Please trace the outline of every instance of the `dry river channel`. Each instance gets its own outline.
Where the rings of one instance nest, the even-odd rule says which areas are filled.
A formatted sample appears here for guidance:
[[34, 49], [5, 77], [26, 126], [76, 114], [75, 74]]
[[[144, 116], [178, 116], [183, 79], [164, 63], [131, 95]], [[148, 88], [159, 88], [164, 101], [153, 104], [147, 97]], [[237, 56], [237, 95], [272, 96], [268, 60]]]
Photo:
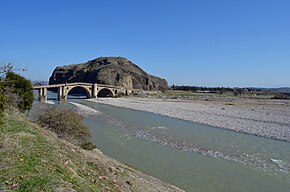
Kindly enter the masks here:
[[290, 143], [284, 141], [274, 140], [224, 129], [203, 124], [195, 123], [179, 119], [142, 111], [103, 104], [81, 99], [73, 99], [66, 103], [50, 102], [52, 104], [42, 104], [35, 102], [31, 115], [36, 112], [38, 108], [44, 107], [46, 105], [52, 105], [63, 108], [76, 110], [85, 115], [84, 123], [89, 127], [92, 132], [92, 140], [103, 153], [146, 173], [176, 186], [187, 191], [216, 192], [237, 192], [248, 191], [252, 192], [269, 191], [289, 192], [290, 186]]

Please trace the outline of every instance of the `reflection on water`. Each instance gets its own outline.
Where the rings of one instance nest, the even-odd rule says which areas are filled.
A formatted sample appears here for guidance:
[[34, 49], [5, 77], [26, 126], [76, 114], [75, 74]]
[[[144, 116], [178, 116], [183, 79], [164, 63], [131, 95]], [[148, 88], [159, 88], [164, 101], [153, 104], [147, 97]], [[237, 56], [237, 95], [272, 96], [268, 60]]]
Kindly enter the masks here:
[[[290, 143], [267, 139], [255, 136], [243, 134], [199, 124], [196, 124], [181, 120], [129, 109], [120, 108], [91, 102], [86, 100], [74, 100], [73, 102], [83, 105], [97, 111], [102, 112], [99, 114], [86, 116], [85, 123], [91, 130], [93, 134], [93, 142], [106, 154], [120, 161], [128, 164], [146, 173], [173, 184], [187, 191], [280, 191], [285, 191], [289, 192], [290, 186]], [[75, 106], [69, 103], [59, 105], [60, 107], [73, 109]]]

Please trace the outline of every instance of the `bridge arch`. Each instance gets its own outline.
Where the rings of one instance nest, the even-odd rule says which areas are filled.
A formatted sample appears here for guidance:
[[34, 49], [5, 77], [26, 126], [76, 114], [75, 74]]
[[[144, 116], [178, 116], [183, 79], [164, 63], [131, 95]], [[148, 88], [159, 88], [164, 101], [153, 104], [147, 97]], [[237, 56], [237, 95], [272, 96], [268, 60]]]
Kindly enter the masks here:
[[87, 98], [92, 98], [91, 90], [90, 88], [86, 86], [77, 85], [75, 86], [68, 86], [66, 92], [67, 97], [73, 90], [77, 90], [77, 89], [81, 90], [81, 91], [86, 93]]
[[38, 90], [39, 94], [38, 93], [38, 98], [40, 102], [45, 102], [47, 99], [47, 89], [54, 89], [58, 92], [57, 95], [59, 101], [66, 101], [68, 95], [72, 89], [76, 88], [80, 88], [85, 91], [86, 95], [89, 98], [104, 97], [114, 97], [118, 95], [124, 94], [128, 94], [132, 92], [132, 90], [128, 90], [123, 88], [124, 87], [119, 87], [110, 85], [106, 85], [94, 83], [90, 83], [74, 82], [76, 83], [55, 84], [51, 85], [33, 86], [33, 90]]
[[114, 93], [111, 89], [107, 88], [103, 88], [99, 90], [97, 96], [98, 97], [113, 97], [114, 95]]

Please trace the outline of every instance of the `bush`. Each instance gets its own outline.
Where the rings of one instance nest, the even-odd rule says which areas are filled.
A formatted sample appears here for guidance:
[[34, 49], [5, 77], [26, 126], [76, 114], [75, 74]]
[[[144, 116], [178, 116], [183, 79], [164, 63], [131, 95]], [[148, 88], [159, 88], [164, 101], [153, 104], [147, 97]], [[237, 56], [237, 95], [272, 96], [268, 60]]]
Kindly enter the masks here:
[[71, 110], [61, 110], [56, 108], [52, 108], [45, 111], [39, 116], [38, 121], [41, 126], [46, 127], [53, 132], [55, 132], [59, 137], [67, 140], [73, 142], [81, 143], [89, 138], [90, 134], [89, 130], [82, 122], [84, 117], [81, 115]]
[[290, 97], [284, 94], [278, 94], [274, 96], [270, 99], [279, 99], [288, 100], [289, 98]]
[[87, 150], [92, 150], [96, 148], [96, 145], [89, 141], [86, 141], [80, 145], [81, 148]]
[[233, 93], [234, 95], [235, 96], [241, 95], [239, 96], [241, 96], [243, 92], [243, 89], [239, 88], [238, 88], [236, 89], [235, 89]]
[[33, 88], [30, 81], [19, 75], [12, 72], [7, 72], [6, 77], [4, 81], [4, 88], [5, 92], [4, 93], [5, 95], [8, 99], [8, 103], [14, 105], [12, 104], [17, 105], [18, 108], [23, 111], [31, 109], [34, 100], [33, 89]]

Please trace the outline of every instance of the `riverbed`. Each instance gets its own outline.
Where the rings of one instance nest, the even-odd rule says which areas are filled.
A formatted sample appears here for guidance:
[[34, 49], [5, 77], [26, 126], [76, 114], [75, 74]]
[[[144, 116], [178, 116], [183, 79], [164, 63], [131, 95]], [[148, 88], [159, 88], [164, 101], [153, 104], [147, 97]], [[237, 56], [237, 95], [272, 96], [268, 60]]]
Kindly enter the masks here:
[[145, 173], [153, 176], [177, 186], [187, 191], [254, 191], [289, 191], [290, 185], [290, 144], [287, 142], [279, 141], [236, 132], [207, 125], [195, 123], [152, 113], [117, 107], [93, 102], [86, 100], [72, 100], [73, 104], [69, 103], [58, 105], [63, 108], [69, 108], [79, 111], [85, 115], [85, 124], [93, 131], [92, 140], [103, 153], [140, 170]]
[[129, 97], [127, 98], [104, 98], [90, 99], [91, 101], [106, 104], [122, 107], [151, 112], [167, 116], [181, 119], [193, 122], [200, 123], [231, 130], [260, 136], [269, 138], [282, 140], [290, 142], [290, 101], [284, 100], [264, 100], [239, 98], [234, 99], [218, 97], [213, 100], [206, 98], [200, 98], [193, 100], [171, 99], [166, 99]]

